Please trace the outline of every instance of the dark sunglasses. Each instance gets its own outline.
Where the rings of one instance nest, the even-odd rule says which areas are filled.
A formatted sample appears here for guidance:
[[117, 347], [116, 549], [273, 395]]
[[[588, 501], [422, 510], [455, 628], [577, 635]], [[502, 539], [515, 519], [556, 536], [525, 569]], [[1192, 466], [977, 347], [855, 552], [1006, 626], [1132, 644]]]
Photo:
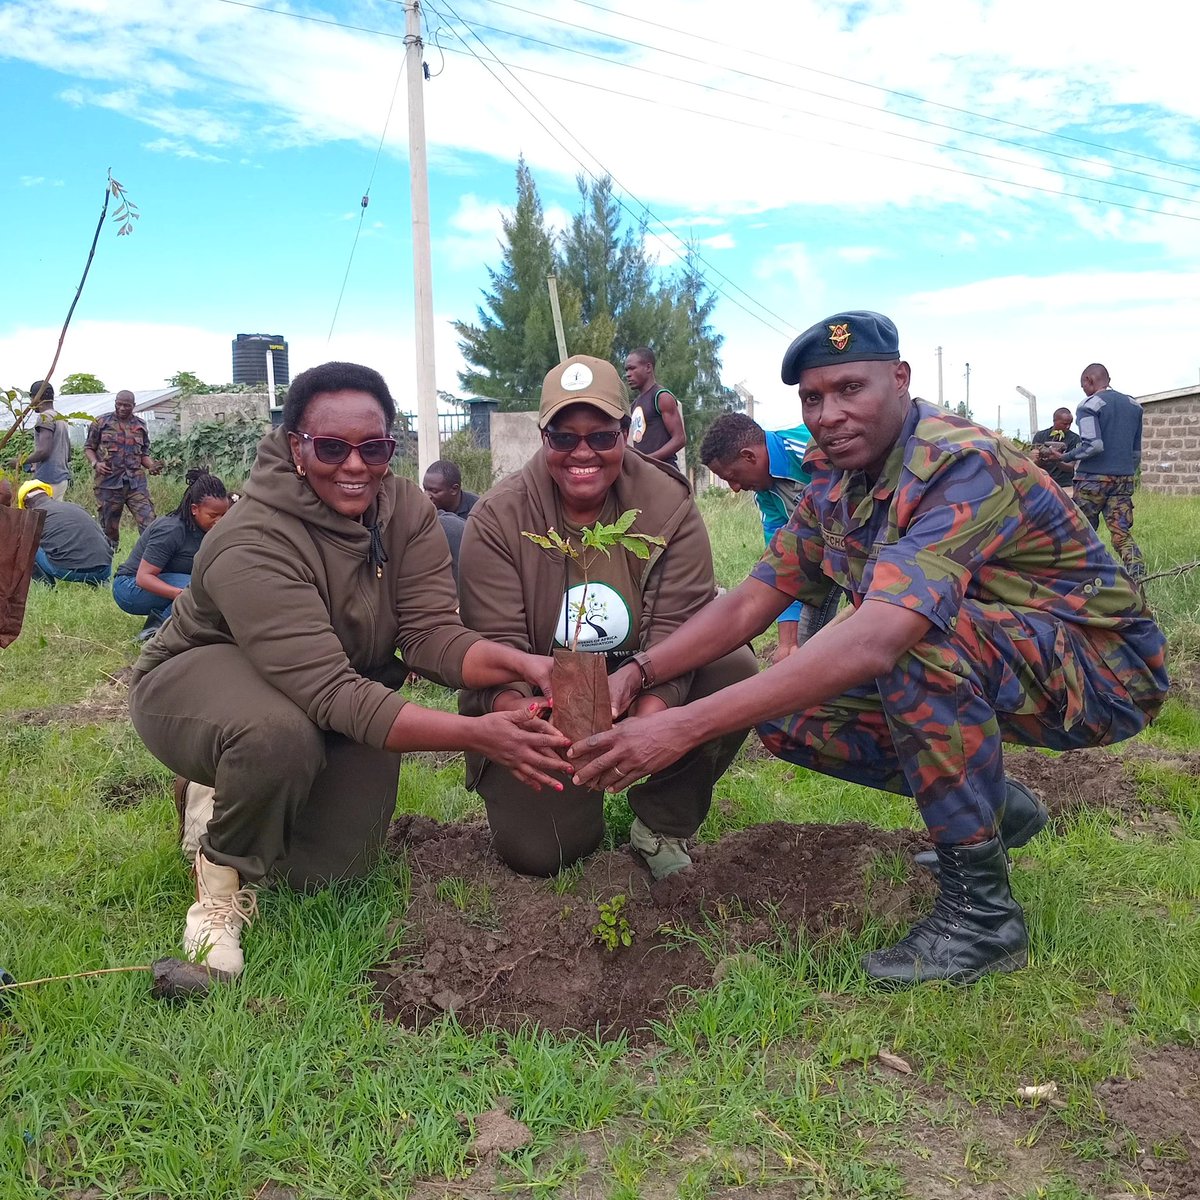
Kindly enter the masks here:
[[603, 430], [585, 434], [548, 430], [543, 430], [543, 437], [552, 450], [564, 453], [574, 451], [581, 441], [585, 441], [590, 449], [596, 452], [612, 451], [623, 434], [623, 430]]
[[339, 438], [327, 436], [315, 436], [298, 431], [297, 436], [312, 443], [314, 453], [319, 461], [328, 465], [338, 465], [346, 461], [352, 451], [357, 450], [363, 463], [369, 466], [376, 466], [388, 463], [394, 455], [397, 444], [395, 439], [391, 437], [371, 439], [355, 444]]

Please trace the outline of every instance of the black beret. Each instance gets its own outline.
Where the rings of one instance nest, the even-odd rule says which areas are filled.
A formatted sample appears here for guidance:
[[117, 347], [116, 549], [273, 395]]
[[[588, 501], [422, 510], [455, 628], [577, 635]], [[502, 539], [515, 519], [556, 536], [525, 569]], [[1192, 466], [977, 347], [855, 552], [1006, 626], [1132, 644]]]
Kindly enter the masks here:
[[791, 387], [798, 384], [802, 372], [808, 368], [833, 365], [843, 362], [900, 360], [897, 328], [890, 319], [876, 312], [859, 310], [838, 313], [813, 326], [795, 339], [784, 354], [781, 373], [783, 382]]

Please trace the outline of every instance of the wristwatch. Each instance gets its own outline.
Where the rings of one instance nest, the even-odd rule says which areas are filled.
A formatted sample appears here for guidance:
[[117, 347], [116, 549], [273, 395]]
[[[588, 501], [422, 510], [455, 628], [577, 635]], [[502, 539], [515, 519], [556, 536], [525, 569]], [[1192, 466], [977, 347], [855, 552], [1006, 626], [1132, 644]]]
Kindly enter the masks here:
[[631, 661], [638, 667], [641, 677], [642, 690], [646, 691], [654, 687], [656, 680], [656, 673], [652, 662], [646, 652], [638, 652], [632, 656]]

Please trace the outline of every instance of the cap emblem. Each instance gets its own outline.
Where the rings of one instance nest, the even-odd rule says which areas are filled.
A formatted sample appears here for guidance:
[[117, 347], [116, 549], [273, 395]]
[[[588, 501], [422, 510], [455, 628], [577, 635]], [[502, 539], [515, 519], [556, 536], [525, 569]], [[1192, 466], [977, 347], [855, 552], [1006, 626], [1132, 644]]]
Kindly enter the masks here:
[[848, 348], [852, 337], [849, 323], [835, 323], [827, 325], [831, 335], [828, 340], [835, 350], [842, 352]]
[[593, 381], [593, 373], [587, 366], [581, 363], [575, 363], [568, 367], [561, 376], [560, 383], [563, 390], [570, 392], [578, 392], [591, 385]]

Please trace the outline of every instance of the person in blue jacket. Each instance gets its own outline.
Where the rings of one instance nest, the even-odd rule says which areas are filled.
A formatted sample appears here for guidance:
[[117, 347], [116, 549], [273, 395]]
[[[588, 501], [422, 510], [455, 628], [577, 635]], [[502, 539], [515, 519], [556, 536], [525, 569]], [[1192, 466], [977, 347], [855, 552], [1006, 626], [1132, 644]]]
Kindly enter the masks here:
[[[787, 524], [811, 477], [803, 462], [811, 435], [804, 424], [789, 429], [767, 431], [745, 413], [726, 413], [716, 419], [703, 440], [700, 451], [701, 462], [734, 492], [753, 491], [761, 516], [766, 546], [770, 546], [777, 531]], [[823, 604], [814, 608], [794, 601], [778, 618], [779, 644], [771, 662], [781, 662], [797, 649], [801, 642], [831, 617], [841, 596], [835, 588]]]

